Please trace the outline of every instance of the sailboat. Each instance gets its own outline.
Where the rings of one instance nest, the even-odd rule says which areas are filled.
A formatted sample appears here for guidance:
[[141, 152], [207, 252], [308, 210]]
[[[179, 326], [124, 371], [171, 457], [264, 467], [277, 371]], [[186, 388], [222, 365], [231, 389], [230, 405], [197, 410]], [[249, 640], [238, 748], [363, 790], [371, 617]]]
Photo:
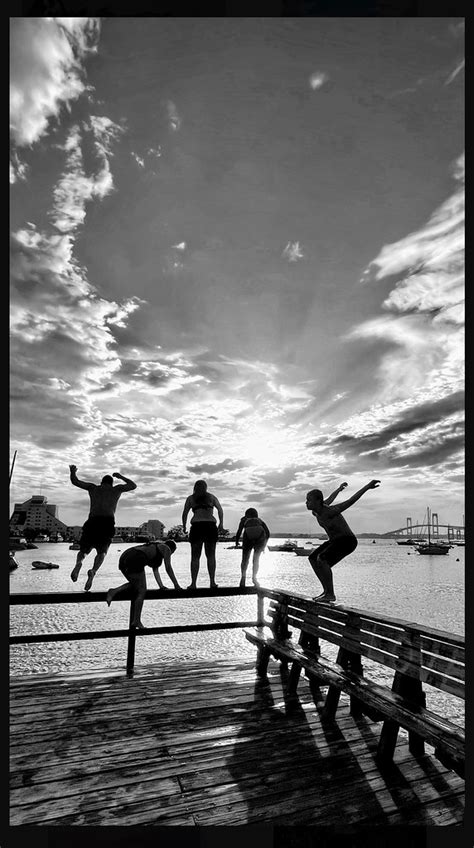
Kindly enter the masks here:
[[417, 552], [423, 555], [444, 555], [449, 553], [450, 545], [443, 541], [433, 542], [431, 541], [430, 534], [431, 516], [429, 507], [427, 507], [427, 525], [428, 541], [415, 546]]

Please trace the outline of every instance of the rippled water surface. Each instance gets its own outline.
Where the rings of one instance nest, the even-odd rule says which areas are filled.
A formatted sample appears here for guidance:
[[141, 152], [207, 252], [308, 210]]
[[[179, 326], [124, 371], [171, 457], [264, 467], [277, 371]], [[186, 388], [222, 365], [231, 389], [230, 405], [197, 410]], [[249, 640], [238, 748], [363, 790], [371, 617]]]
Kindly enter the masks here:
[[[396, 540], [360, 540], [357, 550], [334, 568], [334, 581], [338, 602], [460, 634], [464, 633], [464, 574], [465, 548], [453, 547], [447, 556], [421, 556], [411, 548], [397, 545]], [[12, 646], [10, 652], [12, 674], [25, 674], [47, 671], [70, 671], [125, 664], [126, 639], [103, 640]], [[128, 626], [129, 603], [117, 603], [109, 608], [104, 602], [73, 605], [40, 605], [10, 608], [11, 634], [22, 634], [124, 628]], [[255, 649], [238, 630], [144, 637], [137, 639], [136, 664], [161, 660], [208, 659], [230, 657], [255, 657]], [[78, 583], [72, 584], [70, 574], [77, 554], [66, 544], [42, 544], [36, 549], [15, 553], [19, 568], [10, 573], [10, 592], [81, 592], [93, 555], [86, 558]], [[184, 598], [145, 601], [142, 620], [148, 626], [251, 620], [256, 618], [256, 596], [223, 598]], [[263, 585], [311, 595], [320, 593], [320, 586], [306, 558], [293, 554], [266, 551], [261, 560], [259, 579]], [[219, 586], [237, 586], [240, 578], [240, 552], [223, 543], [218, 543], [216, 580]], [[117, 566], [120, 553], [131, 545], [113, 544], [94, 582], [94, 590], [104, 590], [124, 582]], [[181, 543], [172, 558], [175, 573], [182, 587], [189, 585], [189, 544]], [[459, 700], [432, 691], [434, 698], [452, 715], [462, 715]], [[37, 571], [30, 564], [37, 559], [58, 563], [59, 569]], [[205, 560], [203, 556], [197, 587], [207, 587], [209, 583]], [[147, 568], [148, 587], [156, 587], [152, 572]], [[388, 672], [374, 667], [374, 675], [382, 679]], [[163, 568], [163, 582], [172, 586]]]

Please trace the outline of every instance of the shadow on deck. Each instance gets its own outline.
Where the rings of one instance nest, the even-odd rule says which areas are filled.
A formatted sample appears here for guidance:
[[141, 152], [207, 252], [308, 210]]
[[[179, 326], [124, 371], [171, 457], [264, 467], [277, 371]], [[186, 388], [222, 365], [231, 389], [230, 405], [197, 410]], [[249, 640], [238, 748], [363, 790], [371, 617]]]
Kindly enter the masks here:
[[285, 669], [271, 661], [267, 682], [256, 679], [254, 662], [229, 659], [212, 662], [181, 662], [140, 667], [129, 677], [123, 669], [65, 675], [39, 675], [14, 678], [11, 683], [10, 768], [10, 825], [239, 825], [252, 824], [332, 826], [343, 821], [348, 825], [449, 825], [462, 823], [464, 804], [464, 781], [428, 754], [418, 760], [412, 756], [404, 739], [398, 745], [392, 765], [381, 768], [374, 759], [380, 727], [365, 718], [352, 718], [344, 695], [335, 721], [323, 722], [305, 681], [301, 681], [297, 699], [286, 698]]

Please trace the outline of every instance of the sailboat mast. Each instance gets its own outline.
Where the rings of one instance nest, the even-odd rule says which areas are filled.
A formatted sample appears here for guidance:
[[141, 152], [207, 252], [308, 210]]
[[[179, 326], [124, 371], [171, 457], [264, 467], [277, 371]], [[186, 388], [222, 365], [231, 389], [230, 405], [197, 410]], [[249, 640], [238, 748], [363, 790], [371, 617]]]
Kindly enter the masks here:
[[430, 544], [430, 523], [431, 519], [430, 514], [430, 510], [428, 506], [427, 508], [427, 518], [428, 538], [428, 544]]

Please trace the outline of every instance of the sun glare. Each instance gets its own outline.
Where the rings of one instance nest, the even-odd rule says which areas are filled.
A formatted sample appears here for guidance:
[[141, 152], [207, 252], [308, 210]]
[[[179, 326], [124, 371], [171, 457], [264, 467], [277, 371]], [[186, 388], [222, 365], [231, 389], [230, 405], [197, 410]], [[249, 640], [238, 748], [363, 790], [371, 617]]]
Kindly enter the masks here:
[[262, 427], [255, 430], [244, 438], [242, 445], [242, 451], [243, 457], [249, 461], [252, 465], [266, 467], [278, 468], [286, 465], [290, 463], [294, 457], [294, 447], [289, 441], [288, 436], [285, 432], [269, 428]]

